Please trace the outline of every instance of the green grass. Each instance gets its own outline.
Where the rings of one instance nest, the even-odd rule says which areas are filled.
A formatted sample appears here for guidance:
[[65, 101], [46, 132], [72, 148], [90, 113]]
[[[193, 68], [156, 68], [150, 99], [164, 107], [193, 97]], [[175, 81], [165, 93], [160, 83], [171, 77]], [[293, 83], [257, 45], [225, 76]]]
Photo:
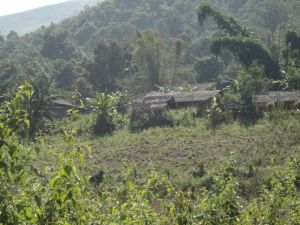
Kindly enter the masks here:
[[[93, 137], [87, 131], [93, 120], [93, 116], [84, 116], [72, 125], [81, 130], [81, 134], [76, 137], [75, 145], [82, 148], [92, 146], [92, 153], [85, 155], [92, 174], [102, 169], [107, 176], [116, 176], [122, 171], [123, 167], [134, 162], [145, 174], [153, 170], [168, 175], [173, 182], [184, 187], [197, 186], [209, 186], [211, 176], [230, 161], [234, 161], [238, 169], [234, 174], [240, 178], [241, 191], [247, 196], [256, 195], [262, 184], [267, 184], [275, 169], [283, 168], [290, 157], [300, 157], [300, 113], [274, 112], [267, 115], [255, 125], [246, 127], [236, 121], [230, 124], [224, 125], [215, 130], [207, 129], [207, 120], [202, 118], [196, 120], [192, 126], [183, 126], [160, 128], [153, 128], [137, 133], [132, 133], [125, 128], [103, 137]], [[63, 151], [63, 140], [60, 134], [45, 137], [46, 143], [50, 144], [59, 151]], [[202, 163], [204, 170], [199, 178], [194, 176]], [[40, 163], [48, 163], [48, 159], [43, 158], [41, 153]]]

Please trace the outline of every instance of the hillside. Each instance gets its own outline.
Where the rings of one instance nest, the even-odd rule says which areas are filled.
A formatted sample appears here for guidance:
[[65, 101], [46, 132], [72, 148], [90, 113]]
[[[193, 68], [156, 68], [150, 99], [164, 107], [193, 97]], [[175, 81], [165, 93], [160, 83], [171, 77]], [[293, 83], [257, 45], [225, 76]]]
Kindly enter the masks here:
[[[125, 2], [114, 0], [116, 1], [105, 1], [82, 11], [76, 16], [65, 20], [60, 23], [39, 29], [22, 37], [12, 33], [0, 44], [0, 68], [9, 65], [10, 69], [0, 76], [8, 82], [21, 77], [18, 81], [22, 81], [24, 77], [34, 77], [29, 68], [34, 64], [39, 65], [34, 71], [46, 71], [54, 86], [58, 88], [71, 89], [75, 87], [93, 87], [89, 92], [85, 91], [85, 96], [98, 90], [107, 90], [126, 89], [136, 94], [142, 90], [146, 91], [156, 89], [149, 82], [149, 74], [144, 66], [145, 62], [139, 61], [137, 35], [146, 32], [140, 41], [151, 37], [160, 47], [161, 51], [156, 52], [161, 60], [155, 83], [161, 86], [193, 85], [198, 82], [207, 82], [219, 80], [229, 80], [235, 77], [239, 72], [243, 63], [247, 63], [246, 68], [255, 61], [254, 59], [241, 63], [232, 52], [219, 50], [218, 59], [214, 58], [210, 46], [216, 37], [226, 36], [226, 30], [220, 30], [212, 19], [207, 20], [201, 26], [197, 19], [197, 8], [202, 1], [188, 0], [184, 1], [180, 0], [168, 1], [164, 0], [140, 1], [131, 1]], [[241, 1], [234, 3], [216, 0], [211, 2], [214, 8], [219, 9], [222, 15], [231, 17], [236, 19], [238, 23], [252, 32], [251, 41], [268, 59], [264, 58], [259, 62], [272, 64], [276, 80], [280, 77], [280, 66], [287, 67], [284, 57], [285, 40], [287, 31], [293, 27], [296, 32], [299, 28], [297, 8], [300, 7], [298, 1], [291, 1], [287, 4], [276, 0]], [[117, 65], [107, 67], [109, 71], [103, 71], [95, 65], [97, 46], [100, 53], [110, 51], [119, 53], [119, 55], [111, 55]], [[69, 77], [60, 76], [67, 64], [73, 72]], [[110, 63], [109, 55], [101, 62]], [[102, 79], [107, 80], [107, 84], [101, 84]], [[70, 7], [61, 7], [61, 11], [67, 8], [70, 12]], [[102, 74], [97, 78], [91, 78], [97, 74]], [[280, 17], [273, 12], [280, 11]], [[79, 80], [85, 84], [78, 84]], [[75, 4], [74, 1], [66, 4]]]
[[75, 16], [48, 26], [44, 26], [22, 36], [14, 31], [0, 38], [0, 224], [53, 224], [192, 225], [300, 225], [300, 0], [262, 0], [105, 0], [91, 7], [87, 7]]
[[[102, 170], [109, 176], [113, 177], [122, 172], [124, 165], [133, 164], [145, 174], [155, 171], [168, 176], [173, 183], [183, 187], [206, 187], [209, 183], [209, 178], [219, 172], [219, 170], [232, 160], [238, 168], [234, 176], [238, 177], [240, 188], [244, 196], [258, 196], [263, 184], [267, 185], [274, 172], [279, 168], [283, 169], [289, 159], [300, 157], [300, 113], [293, 114], [279, 110], [264, 114], [264, 118], [252, 126], [247, 127], [236, 121], [230, 124], [225, 124], [215, 130], [208, 129], [208, 120], [203, 117], [176, 127], [156, 127], [136, 133], [130, 132], [126, 127], [110, 135], [103, 137], [94, 137], [89, 135], [89, 130], [93, 125], [94, 117], [90, 115], [81, 118], [70, 126], [81, 131], [75, 138], [74, 145], [83, 148], [90, 145], [92, 151], [87, 156], [88, 167], [94, 174]], [[61, 135], [45, 136], [46, 143], [53, 143], [52, 147], [58, 150], [63, 145], [64, 141]], [[194, 109], [172, 111], [171, 114], [181, 114], [181, 119], [186, 120]], [[45, 165], [50, 161], [42, 154], [37, 165]], [[250, 167], [254, 169], [253, 175], [246, 177]], [[202, 164], [202, 174], [196, 174]]]
[[2, 35], [7, 35], [11, 31], [16, 31], [19, 35], [23, 35], [26, 33], [31, 32], [42, 26], [46, 26], [52, 23], [57, 23], [67, 18], [75, 15], [79, 13], [83, 9], [86, 4], [90, 6], [96, 4], [97, 0], [78, 0], [76, 1], [70, 1], [54, 5], [47, 6], [27, 11], [11, 15], [4, 16], [0, 16], [0, 31]]

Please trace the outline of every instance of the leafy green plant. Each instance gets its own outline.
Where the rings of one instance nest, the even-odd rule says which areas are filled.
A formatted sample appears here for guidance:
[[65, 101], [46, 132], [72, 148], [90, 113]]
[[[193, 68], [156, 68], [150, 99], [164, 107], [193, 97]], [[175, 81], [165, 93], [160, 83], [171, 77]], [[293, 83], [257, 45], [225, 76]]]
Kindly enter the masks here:
[[96, 121], [94, 125], [94, 134], [98, 135], [102, 135], [113, 132], [118, 126], [123, 126], [124, 116], [127, 111], [129, 103], [127, 95], [120, 92], [116, 92], [111, 95], [104, 93], [98, 93], [92, 100], [91, 98], [90, 104], [93, 109], [97, 113]]
[[207, 113], [206, 111], [209, 121], [209, 127], [215, 129], [222, 124], [230, 122], [232, 118], [231, 112], [229, 111], [224, 111], [220, 106], [218, 102], [216, 97], [213, 97], [212, 100], [210, 107], [207, 109]]
[[145, 106], [141, 105], [138, 104], [133, 107], [131, 112], [130, 117], [129, 129], [132, 131], [139, 131], [153, 127], [157, 127], [172, 126], [174, 125], [172, 116], [166, 112], [158, 113], [158, 114], [151, 112], [149, 108]]

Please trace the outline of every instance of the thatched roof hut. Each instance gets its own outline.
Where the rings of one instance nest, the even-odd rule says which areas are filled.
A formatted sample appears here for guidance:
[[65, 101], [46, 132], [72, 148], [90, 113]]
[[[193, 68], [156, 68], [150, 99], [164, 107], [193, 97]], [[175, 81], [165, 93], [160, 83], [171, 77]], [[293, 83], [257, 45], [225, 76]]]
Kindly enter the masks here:
[[288, 106], [298, 101], [300, 101], [300, 91], [271, 91], [264, 95], [256, 95], [255, 97], [255, 101], [258, 107], [262, 108], [266, 108], [269, 104], [283, 104]]
[[53, 100], [52, 103], [51, 107], [49, 109], [50, 114], [52, 118], [55, 118], [60, 119], [66, 117], [68, 114], [68, 110], [74, 108], [78, 108], [71, 103], [67, 101], [62, 99], [57, 99], [59, 100]]
[[175, 108], [175, 101], [173, 96], [169, 93], [151, 93], [144, 96], [143, 100], [143, 104], [150, 107], [150, 106], [155, 105], [162, 105], [166, 104], [167, 106], [167, 108]]
[[183, 107], [196, 106], [200, 107], [205, 105], [205, 107], [207, 103], [210, 103], [212, 98], [218, 95], [221, 91], [219, 90], [211, 91], [206, 90], [202, 91], [181, 92], [159, 93], [152, 93], [148, 94], [143, 98], [143, 102], [145, 105], [166, 104], [167, 104], [169, 108], [179, 108]]
[[218, 95], [221, 91], [219, 90], [212, 91], [204, 90], [206, 91], [202, 91], [184, 92], [176, 93], [173, 95], [177, 107], [196, 106], [200, 106], [207, 103], [210, 103], [212, 98]]

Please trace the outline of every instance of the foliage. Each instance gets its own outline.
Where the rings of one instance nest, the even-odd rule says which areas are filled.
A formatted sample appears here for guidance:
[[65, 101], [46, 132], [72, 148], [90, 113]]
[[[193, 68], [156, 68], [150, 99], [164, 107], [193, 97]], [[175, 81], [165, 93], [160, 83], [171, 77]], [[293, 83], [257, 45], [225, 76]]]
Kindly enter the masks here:
[[130, 116], [130, 120], [129, 129], [132, 131], [139, 131], [153, 127], [173, 126], [173, 119], [171, 118], [170, 117], [166, 111], [155, 113], [157, 112], [152, 112], [150, 111], [152, 110], [145, 106], [138, 104], [134, 106], [133, 105], [132, 110]]
[[49, 112], [49, 108], [52, 106], [53, 102], [57, 97], [51, 94], [51, 83], [48, 77], [44, 76], [39, 76], [34, 80], [30, 83], [32, 88], [31, 95], [29, 101], [24, 106], [28, 114], [28, 119], [30, 123], [29, 135], [33, 137], [39, 130], [43, 128], [45, 118], [52, 118], [52, 116]]
[[96, 121], [93, 127], [94, 134], [99, 135], [103, 135], [108, 133], [112, 133], [118, 126], [122, 126], [123, 120], [122, 122], [121, 113], [124, 119], [124, 114], [126, 113], [128, 106], [128, 99], [127, 95], [119, 92], [109, 95], [104, 93], [100, 93], [96, 94], [94, 98], [90, 100], [90, 105], [96, 113], [97, 115]]
[[300, 42], [300, 38], [297, 33], [293, 31], [289, 31], [286, 35], [286, 48], [283, 53], [286, 60], [286, 66], [290, 66], [288, 65], [292, 63], [290, 62], [294, 62], [296, 67], [299, 68], [300, 66], [300, 59], [299, 61], [300, 55], [300, 46], [299, 48]]
[[207, 18], [211, 16], [215, 21], [219, 28], [219, 29], [223, 30], [229, 34], [233, 36], [241, 36], [248, 37], [251, 35], [251, 31], [250, 33], [245, 26], [241, 26], [234, 18], [226, 15], [223, 15], [219, 12], [206, 3], [202, 3], [204, 4], [201, 4], [198, 10], [198, 20], [201, 25], [203, 25], [203, 23]]
[[137, 45], [134, 53], [135, 59], [137, 63], [139, 68], [142, 72], [147, 78], [150, 86], [148, 88], [153, 89], [155, 85], [160, 85], [161, 75], [162, 48], [163, 46], [161, 41], [157, 34], [149, 30], [138, 35], [138, 37], [136, 41]]
[[278, 79], [280, 78], [280, 68], [278, 62], [271, 58], [269, 53], [258, 41], [251, 37], [251, 33], [241, 26], [231, 17], [226, 16], [222, 15], [217, 11], [209, 6], [211, 5], [204, 4], [200, 6], [198, 13], [198, 19], [200, 24], [203, 24], [203, 21], [207, 19], [208, 16], [213, 16], [216, 22], [220, 29], [225, 30], [230, 36], [221, 36], [216, 38], [212, 43], [211, 48], [211, 52], [216, 55], [220, 54], [222, 49], [225, 49], [231, 52], [240, 62], [243, 65], [247, 68], [255, 62], [265, 66], [265, 73], [269, 78]]
[[255, 95], [261, 94], [269, 88], [270, 84], [268, 79], [263, 77], [263, 69], [256, 64], [253, 64], [249, 72], [243, 70], [231, 86], [233, 92], [238, 95], [241, 106], [240, 110], [242, 122], [248, 123], [250, 121], [254, 121], [262, 115], [258, 110], [255, 101]]
[[200, 58], [196, 58], [196, 61], [194, 66], [197, 73], [197, 80], [199, 83], [204, 82], [215, 81], [218, 76], [219, 76], [221, 71], [222, 71], [222, 64], [218, 59], [217, 57], [204, 57]]
[[288, 68], [287, 72], [285, 76], [285, 80], [287, 88], [291, 90], [300, 90], [300, 73], [299, 69], [297, 69], [294, 63], [293, 63], [289, 65]]
[[[266, 68], [266, 75], [276, 79], [281, 78], [279, 65], [284, 65], [285, 54], [280, 55], [284, 42], [284, 33], [288, 30], [295, 32], [299, 26], [299, 17], [298, 13], [299, 3], [295, 0], [284, 2], [277, 0], [253, 1], [248, 0], [228, 1], [216, 0], [209, 2], [213, 7], [201, 0], [199, 11], [200, 22], [207, 21], [205, 28], [197, 25], [197, 3], [193, 0], [175, 0], [129, 1], [121, 2], [117, 0], [104, 1], [92, 7], [87, 7], [79, 14], [60, 23], [42, 27], [34, 32], [21, 36], [13, 32], [0, 40], [0, 79], [19, 81], [31, 79], [36, 76], [37, 71], [45, 70], [50, 79], [54, 81], [59, 89], [67, 89], [70, 93], [77, 86], [79, 80], [84, 85], [83, 92], [88, 93], [90, 98], [93, 91], [114, 91], [118, 89], [127, 90], [132, 93], [139, 93], [154, 88], [153, 84], [179, 86], [183, 83], [193, 84], [196, 79], [185, 79], [199, 72], [194, 69], [195, 57], [210, 57], [208, 47], [211, 42], [211, 34], [216, 30], [213, 21], [217, 24], [223, 34], [241, 38], [237, 44], [241, 47], [241, 51], [233, 57], [225, 51], [218, 55], [224, 66], [218, 73], [231, 76], [238, 73], [239, 68], [233, 67], [240, 61], [245, 66], [245, 59], [241, 60], [239, 56], [244, 57], [249, 53], [259, 53], [255, 57], [251, 56], [247, 62], [251, 63], [255, 60], [270, 68]], [[142, 57], [136, 55], [137, 49], [141, 48], [141, 40], [138, 34], [142, 34], [146, 30], [151, 30], [155, 39], [151, 47], [149, 40], [144, 39], [147, 49], [152, 49], [152, 59], [148, 58], [148, 67]], [[44, 62], [35, 65], [34, 74], [28, 71], [28, 65], [36, 61]], [[297, 55], [296, 50], [290, 56], [297, 65]], [[250, 27], [256, 35], [255, 37], [242, 23]], [[57, 61], [65, 61], [66, 69]], [[247, 47], [255, 47], [254, 51], [249, 51]], [[223, 9], [224, 13], [218, 12], [217, 8]], [[262, 50], [258, 45], [267, 46]], [[83, 83], [82, 77], [89, 82]], [[257, 45], [251, 45], [253, 40]], [[246, 54], [242, 55], [242, 49]], [[154, 47], [157, 43], [159, 48]], [[14, 82], [9, 83], [13, 86]]]
[[89, 73], [88, 79], [93, 86], [96, 90], [105, 91], [112, 91], [117, 88], [116, 84], [116, 80], [122, 76], [125, 68], [129, 69], [131, 60], [131, 54], [126, 47], [127, 46], [122, 46], [115, 41], [112, 41], [108, 43], [102, 42], [98, 43], [94, 51], [93, 61], [86, 66]]
[[66, 32], [62, 32], [54, 35], [48, 32], [49, 33], [46, 33], [43, 39], [44, 39], [44, 43], [41, 49], [41, 54], [46, 57], [50, 59], [56, 59], [58, 58], [67, 59], [71, 58], [74, 53], [75, 49], [74, 48], [68, 39], [68, 35]]
[[222, 124], [230, 122], [232, 119], [232, 113], [230, 110], [226, 110], [226, 111], [221, 108], [219, 103], [218, 102], [216, 97], [215, 96], [212, 100], [211, 106], [207, 109], [207, 112], [206, 112], [209, 119], [209, 127], [212, 127], [210, 128], [215, 129]]
[[212, 53], [216, 55], [220, 54], [222, 49], [226, 49], [233, 53], [245, 67], [248, 68], [255, 62], [260, 64], [264, 66], [266, 76], [275, 80], [280, 78], [280, 71], [279, 66], [270, 56], [266, 49], [256, 42], [251, 39], [242, 39], [227, 37], [223, 37], [215, 40], [212, 45], [211, 48]]
[[[44, 148], [39, 148], [38, 145], [23, 146], [18, 134], [30, 125], [26, 119], [27, 115], [23, 105], [30, 99], [31, 89], [29, 85], [20, 86], [14, 98], [1, 105], [0, 124], [0, 182], [1, 186], [0, 195], [0, 223], [5, 224], [147, 224], [251, 224], [298, 224], [300, 213], [299, 194], [296, 187], [297, 171], [300, 165], [297, 159], [289, 160], [288, 167], [283, 170], [277, 170], [268, 185], [263, 188], [259, 197], [244, 202], [240, 193], [239, 181], [236, 177], [239, 170], [233, 156], [228, 161], [224, 167], [218, 170], [217, 175], [213, 175], [213, 184], [211, 189], [203, 189], [193, 188], [185, 190], [173, 184], [167, 177], [152, 173], [146, 176], [138, 171], [136, 166], [125, 167], [121, 175], [116, 177], [108, 177], [100, 174], [102, 182], [94, 187], [90, 186], [91, 177], [85, 176], [88, 172], [85, 161], [85, 154], [92, 154], [90, 147], [74, 145], [77, 131], [71, 128], [70, 124], [72, 120], [78, 117], [75, 111], [70, 110], [70, 118], [63, 130], [64, 150], [58, 153], [47, 147], [44, 140], [38, 140]], [[46, 150], [51, 153], [46, 156], [54, 160], [46, 165], [36, 168], [34, 161], [38, 155], [33, 153], [34, 148], [37, 152]]]

